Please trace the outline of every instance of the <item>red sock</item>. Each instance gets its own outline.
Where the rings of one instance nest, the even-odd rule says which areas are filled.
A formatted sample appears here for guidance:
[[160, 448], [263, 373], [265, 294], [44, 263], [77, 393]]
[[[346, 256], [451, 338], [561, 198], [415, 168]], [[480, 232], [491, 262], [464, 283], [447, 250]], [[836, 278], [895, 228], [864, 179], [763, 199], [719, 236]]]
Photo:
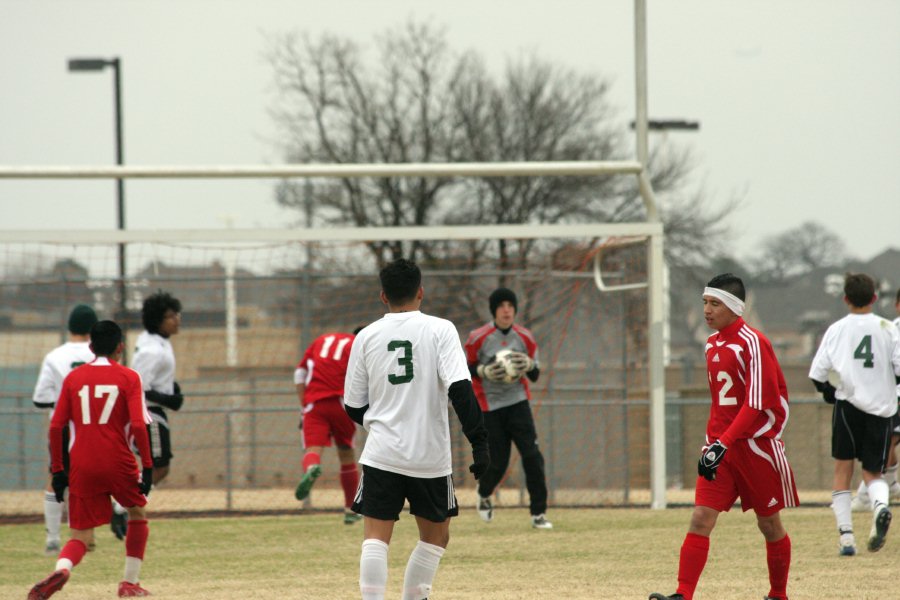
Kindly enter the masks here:
[[684, 596], [685, 600], [691, 600], [696, 587], [708, 557], [710, 541], [708, 537], [691, 533], [687, 533], [681, 549], [680, 555], [677, 592]]
[[136, 558], [143, 560], [149, 532], [148, 522], [145, 520], [129, 520], [125, 540], [126, 556]]
[[58, 557], [60, 559], [67, 559], [72, 562], [73, 568], [80, 563], [87, 551], [87, 546], [81, 540], [71, 539], [66, 542]]
[[344, 493], [345, 507], [348, 508], [352, 505], [357, 490], [359, 478], [358, 470], [355, 463], [341, 464], [340, 477], [340, 482]]
[[302, 464], [304, 473], [309, 470], [311, 466], [320, 464], [321, 458], [319, 454], [314, 452], [307, 452], [303, 458]]
[[787, 600], [787, 596], [786, 589], [791, 559], [791, 540], [787, 534], [781, 540], [774, 542], [766, 542], [767, 561], [771, 588], [768, 597]]

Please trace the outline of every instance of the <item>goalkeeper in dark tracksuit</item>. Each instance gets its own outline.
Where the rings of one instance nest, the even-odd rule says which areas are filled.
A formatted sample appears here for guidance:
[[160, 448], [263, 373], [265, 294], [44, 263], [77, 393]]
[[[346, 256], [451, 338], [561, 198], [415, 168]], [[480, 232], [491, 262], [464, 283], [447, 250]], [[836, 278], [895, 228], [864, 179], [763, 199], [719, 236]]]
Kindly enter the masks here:
[[[511, 444], [515, 444], [521, 458], [530, 499], [530, 510], [532, 526], [539, 529], [552, 529], [552, 523], [545, 518], [548, 497], [543, 456], [538, 445], [535, 425], [529, 402], [531, 397], [528, 383], [537, 381], [539, 374], [537, 343], [529, 330], [514, 323], [517, 310], [517, 299], [514, 292], [506, 288], [498, 288], [488, 298], [493, 321], [469, 333], [465, 346], [466, 356], [473, 380], [473, 386], [484, 415], [484, 421], [488, 431], [491, 457], [491, 465], [478, 482], [478, 513], [484, 521], [491, 522], [493, 514], [491, 496], [507, 470], [510, 458]], [[516, 377], [510, 383], [506, 366], [496, 361], [496, 354], [502, 350], [510, 350], [509, 362], [515, 367]]]

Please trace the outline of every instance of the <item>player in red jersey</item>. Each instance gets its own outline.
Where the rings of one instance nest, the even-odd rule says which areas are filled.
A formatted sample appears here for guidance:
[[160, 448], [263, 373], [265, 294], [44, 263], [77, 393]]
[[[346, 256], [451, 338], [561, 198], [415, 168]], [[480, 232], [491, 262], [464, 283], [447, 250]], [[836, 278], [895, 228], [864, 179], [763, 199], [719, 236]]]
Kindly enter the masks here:
[[[93, 529], [110, 521], [110, 495], [127, 509], [130, 522], [125, 540], [126, 556], [124, 577], [118, 588], [119, 597], [148, 596], [148, 592], [139, 585], [139, 576], [148, 536], [147, 516], [145, 507], [152, 482], [152, 461], [146, 425], [151, 421], [144, 402], [140, 376], [133, 370], [117, 363], [123, 348], [121, 328], [113, 321], [99, 321], [90, 330], [91, 348], [97, 359], [73, 371], [65, 378], [49, 430], [53, 489], [58, 500], [62, 502], [67, 486], [71, 537], [59, 553], [55, 571], [32, 588], [28, 596], [29, 600], [44, 600], [62, 588], [69, 578], [72, 569], [81, 561], [93, 539]], [[69, 472], [63, 469], [63, 431], [67, 426], [69, 430]], [[138, 448], [143, 469], [139, 468], [132, 450], [132, 443]]]
[[729, 272], [713, 277], [703, 292], [704, 316], [708, 326], [717, 331], [708, 338], [705, 349], [709, 384], [712, 400], [706, 434], [706, 441], [699, 460], [694, 509], [687, 534], [681, 548], [677, 591], [669, 596], [656, 593], [650, 595], [650, 600], [691, 600], [708, 556], [710, 535], [721, 512], [729, 510], [739, 496], [743, 511], [754, 509], [758, 527], [765, 538], [770, 587], [766, 600], [788, 600], [786, 589], [791, 558], [791, 541], [780, 519], [780, 509], [799, 505], [794, 478], [786, 457], [781, 437], [789, 415], [788, 396], [784, 378], [771, 344], [762, 333], [748, 326], [743, 319], [745, 292], [742, 280]]
[[305, 352], [295, 371], [294, 381], [303, 412], [300, 425], [303, 432], [303, 441], [305, 452], [303, 459], [304, 474], [295, 491], [295, 497], [301, 501], [307, 498], [313, 485], [322, 472], [321, 457], [324, 448], [331, 445], [333, 437], [340, 463], [340, 481], [344, 495], [344, 524], [352, 524], [362, 518], [350, 509], [358, 486], [359, 476], [355, 458], [353, 439], [356, 429], [354, 422], [350, 419], [343, 407], [344, 384], [350, 351], [355, 335], [362, 328], [358, 328], [352, 333], [326, 333], [315, 339]]

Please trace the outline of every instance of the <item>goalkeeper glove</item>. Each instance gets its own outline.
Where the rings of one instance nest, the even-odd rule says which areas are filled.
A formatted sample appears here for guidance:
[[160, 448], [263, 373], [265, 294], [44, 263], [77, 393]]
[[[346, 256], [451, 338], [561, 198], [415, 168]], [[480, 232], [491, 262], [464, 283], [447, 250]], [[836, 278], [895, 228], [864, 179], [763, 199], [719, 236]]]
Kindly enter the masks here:
[[488, 447], [485, 445], [480, 445], [477, 447], [473, 446], [473, 464], [469, 466], [469, 470], [473, 475], [476, 480], [480, 479], [489, 467], [491, 462]]
[[502, 382], [506, 376], [506, 370], [503, 365], [496, 361], [484, 365], [479, 364], [476, 370], [479, 377], [495, 382]]
[[704, 449], [702, 454], [698, 462], [698, 474], [708, 480], [713, 481], [716, 476], [716, 472], [727, 450], [727, 448], [718, 440]]
[[153, 475], [153, 467], [147, 468], [146, 466], [142, 471], [141, 479], [138, 485], [140, 491], [144, 496], [148, 495], [152, 487]]
[[519, 352], [511, 352], [509, 355], [509, 360], [516, 369], [519, 375], [523, 375], [535, 368], [535, 361], [525, 353]]
[[67, 475], [64, 470], [52, 473], [52, 477], [51, 486], [54, 492], [56, 500], [60, 503], [64, 502], [64, 493], [69, 484]]

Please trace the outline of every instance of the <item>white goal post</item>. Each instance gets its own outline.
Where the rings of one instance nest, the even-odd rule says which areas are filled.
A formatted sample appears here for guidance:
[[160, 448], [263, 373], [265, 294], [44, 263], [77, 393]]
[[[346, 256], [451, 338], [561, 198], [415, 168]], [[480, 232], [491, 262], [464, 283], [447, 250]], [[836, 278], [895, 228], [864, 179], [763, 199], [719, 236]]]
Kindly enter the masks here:
[[97, 243], [127, 244], [152, 241], [211, 242], [428, 240], [445, 239], [469, 240], [487, 237], [531, 238], [546, 237], [568, 237], [647, 236], [649, 353], [651, 508], [660, 509], [666, 507], [665, 438], [663, 256], [663, 228], [646, 169], [648, 154], [646, 38], [646, 0], [634, 0], [636, 107], [635, 122], [637, 161], [603, 161], [334, 165], [328, 164], [224, 166], [0, 166], [0, 179], [114, 179], [249, 178], [447, 177], [578, 176], [619, 174], [635, 176], [646, 209], [647, 223], [548, 225], [336, 228], [320, 229], [115, 230], [46, 230], [26, 231], [0, 230], [0, 242]]

